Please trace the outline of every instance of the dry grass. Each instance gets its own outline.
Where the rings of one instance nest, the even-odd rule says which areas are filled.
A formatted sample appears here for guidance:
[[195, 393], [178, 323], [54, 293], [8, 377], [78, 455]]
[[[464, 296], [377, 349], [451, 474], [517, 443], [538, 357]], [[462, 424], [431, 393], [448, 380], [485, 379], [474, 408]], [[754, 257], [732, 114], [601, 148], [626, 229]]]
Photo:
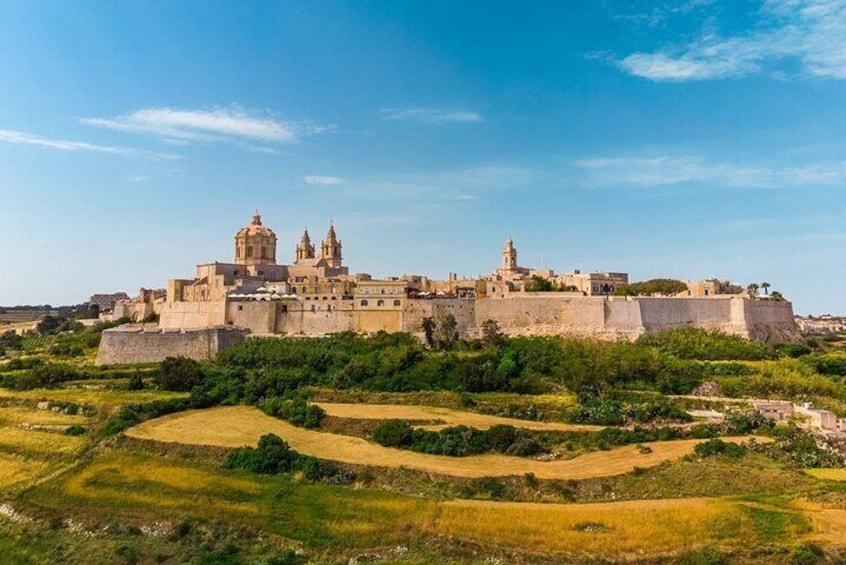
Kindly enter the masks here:
[[708, 499], [686, 499], [590, 504], [563, 504], [511, 503], [475, 501], [452, 501], [442, 503], [436, 526], [440, 533], [479, 543], [517, 550], [532, 548], [536, 551], [598, 557], [631, 557], [683, 551], [713, 542], [710, 527], [717, 519], [738, 519], [739, 511], [729, 503]]
[[837, 481], [846, 482], [846, 469], [842, 468], [820, 468], [816, 469], [805, 469], [805, 473], [818, 479]]
[[30, 454], [40, 456], [47, 456], [73, 454], [81, 451], [87, 440], [81, 436], [69, 436], [61, 433], [33, 430], [29, 430], [13, 427], [0, 428], [0, 450], [7, 452]]
[[32, 401], [70, 402], [101, 407], [111, 409], [129, 404], [143, 403], [155, 400], [163, 400], [178, 397], [188, 396], [186, 394], [161, 391], [132, 391], [113, 389], [62, 388], [64, 389], [39, 389], [24, 391], [12, 391], [0, 388], [0, 401]]
[[46, 463], [14, 455], [0, 453], [0, 492], [4, 493], [9, 489], [14, 486], [25, 481], [31, 480], [45, 471], [47, 467]]
[[487, 429], [495, 425], [509, 425], [533, 430], [548, 431], [592, 431], [602, 429], [598, 426], [578, 425], [533, 421], [501, 417], [432, 406], [391, 404], [350, 404], [317, 402], [330, 416], [345, 418], [378, 420], [387, 419], [399, 419], [415, 421], [437, 421], [443, 424], [419, 426], [425, 429], [436, 430], [451, 426], [464, 425], [481, 429]]
[[84, 424], [89, 420], [85, 416], [77, 415], [69, 415], [58, 412], [54, 412], [47, 410], [40, 410], [17, 406], [12, 406], [8, 407], [0, 407], [0, 425], [7, 426], [19, 426], [23, 424], [38, 425], [55, 425], [60, 426], [65, 425]]
[[509, 476], [532, 473], [539, 479], [570, 479], [577, 480], [629, 473], [638, 467], [652, 467], [671, 459], [675, 459], [690, 453], [699, 440], [690, 440], [650, 443], [651, 453], [641, 453], [637, 446], [627, 446], [607, 451], [590, 453], [568, 460], [544, 461], [494, 454], [465, 457], [453, 457], [423, 454], [399, 449], [387, 448], [360, 438], [297, 428], [283, 421], [270, 417], [253, 407], [237, 406], [185, 412], [171, 415], [145, 422], [127, 431], [128, 436], [142, 439], [189, 444], [234, 447], [256, 444], [261, 435], [273, 432], [284, 439], [297, 451], [320, 458], [354, 464], [412, 468], [426, 472], [464, 477]]

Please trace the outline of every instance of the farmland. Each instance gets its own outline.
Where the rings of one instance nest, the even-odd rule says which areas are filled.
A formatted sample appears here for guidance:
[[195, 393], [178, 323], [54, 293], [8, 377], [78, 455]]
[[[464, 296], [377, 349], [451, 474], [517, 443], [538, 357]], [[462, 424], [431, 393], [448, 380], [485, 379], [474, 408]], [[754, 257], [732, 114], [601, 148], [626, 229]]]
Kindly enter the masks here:
[[[519, 392], [506, 381], [474, 377], [474, 361], [490, 366], [506, 351], [406, 352], [415, 346], [401, 336], [371, 340], [347, 337], [315, 357], [311, 341], [257, 342], [264, 359], [253, 361], [245, 348], [210, 364], [175, 363], [170, 381], [160, 376], [165, 366], [95, 368], [87, 333], [28, 340], [29, 349], [0, 363], [0, 445], [0, 562], [173, 563], [338, 563], [368, 559], [386, 563], [594, 562], [683, 563], [791, 563], [806, 554], [840, 558], [846, 531], [842, 469], [800, 436], [749, 418], [742, 403], [662, 393], [644, 382], [572, 392], [575, 381], [552, 367], [550, 377], [513, 375], [534, 392]], [[526, 454], [490, 449], [458, 456], [417, 448], [384, 446], [375, 440], [375, 431], [391, 422], [404, 422], [433, 442], [504, 433], [540, 442], [541, 452]], [[787, 358], [718, 367], [691, 365], [692, 370], [754, 372], [755, 386], [809, 386], [820, 395], [838, 382]], [[620, 378], [628, 374], [602, 355], [647, 360], [645, 366], [625, 360], [644, 379], [680, 362], [631, 346], [570, 343], [563, 354], [544, 341], [546, 356], [565, 368], [577, 355], [594, 356]], [[723, 424], [691, 420], [686, 408], [726, 408], [740, 412]], [[268, 456], [281, 457], [290, 467], [262, 468]], [[267, 437], [278, 437], [277, 451], [260, 451]], [[400, 353], [422, 365], [391, 365]], [[578, 366], [590, 380], [601, 376], [581, 360]], [[513, 347], [534, 351], [540, 344], [524, 340]], [[352, 385], [343, 364], [357, 367]], [[535, 354], [526, 356], [526, 366], [538, 367]], [[461, 382], [484, 388], [476, 391], [462, 390]], [[736, 387], [742, 377], [734, 375], [724, 382]], [[77, 346], [83, 353], [61, 356]], [[360, 373], [367, 362], [374, 372]]]

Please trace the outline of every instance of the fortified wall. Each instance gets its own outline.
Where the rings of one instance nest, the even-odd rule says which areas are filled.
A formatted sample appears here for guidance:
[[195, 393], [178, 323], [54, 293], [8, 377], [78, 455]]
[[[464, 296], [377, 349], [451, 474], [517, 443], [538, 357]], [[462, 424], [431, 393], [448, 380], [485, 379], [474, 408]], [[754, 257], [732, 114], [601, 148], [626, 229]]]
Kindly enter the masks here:
[[508, 298], [480, 299], [445, 298], [431, 299], [403, 299], [398, 307], [392, 303], [381, 307], [362, 307], [354, 301], [339, 301], [334, 305], [307, 306], [296, 300], [217, 303], [177, 303], [162, 312], [161, 328], [128, 325], [104, 331], [96, 363], [104, 364], [158, 362], [169, 356], [184, 356], [200, 360], [211, 359], [222, 349], [236, 344], [248, 335], [319, 336], [346, 331], [366, 334], [381, 331], [410, 333], [422, 338], [422, 319], [450, 314], [456, 318], [458, 334], [464, 338], [478, 338], [485, 320], [496, 320], [503, 333], [513, 336], [574, 335], [610, 340], [620, 339], [633, 340], [643, 334], [685, 327], [695, 327], [717, 330], [749, 339], [774, 344], [801, 340], [790, 303], [739, 298], [583, 297], [565, 293], [528, 293]]
[[423, 318], [451, 314], [455, 316], [459, 333], [464, 337], [479, 337], [482, 323], [489, 319], [496, 320], [502, 332], [509, 335], [580, 335], [612, 340], [623, 339], [632, 340], [643, 334], [685, 327], [695, 327], [717, 330], [749, 339], [773, 344], [799, 340], [801, 336], [795, 323], [791, 303], [765, 300], [750, 300], [737, 297], [729, 298], [591, 297], [556, 296], [552, 293], [538, 293], [504, 299], [461, 300], [457, 299], [411, 301], [405, 312], [403, 331], [419, 334]]
[[167, 357], [185, 356], [199, 361], [213, 359], [220, 350], [234, 346], [245, 338], [248, 332], [232, 327], [195, 329], [191, 330], [163, 330], [159, 328], [130, 324], [103, 331], [95, 365], [161, 362]]

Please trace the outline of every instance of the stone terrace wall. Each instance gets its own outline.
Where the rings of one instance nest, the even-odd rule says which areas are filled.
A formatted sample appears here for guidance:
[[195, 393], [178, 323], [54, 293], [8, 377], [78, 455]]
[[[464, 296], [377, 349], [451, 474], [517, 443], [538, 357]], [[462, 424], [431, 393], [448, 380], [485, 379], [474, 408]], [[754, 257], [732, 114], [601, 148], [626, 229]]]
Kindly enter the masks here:
[[130, 325], [104, 330], [95, 363], [101, 365], [160, 362], [167, 357], [182, 356], [200, 361], [214, 358], [218, 351], [237, 344], [245, 338], [248, 332], [238, 328], [209, 328], [183, 331], [148, 328]]

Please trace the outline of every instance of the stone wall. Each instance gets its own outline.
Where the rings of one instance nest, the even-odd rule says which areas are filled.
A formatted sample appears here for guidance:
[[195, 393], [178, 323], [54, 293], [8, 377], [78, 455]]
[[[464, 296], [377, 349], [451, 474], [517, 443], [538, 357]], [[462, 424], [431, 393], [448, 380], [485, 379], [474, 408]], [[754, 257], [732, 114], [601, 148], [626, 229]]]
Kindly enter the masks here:
[[575, 296], [571, 293], [525, 293], [503, 298], [468, 299], [448, 298], [404, 300], [402, 306], [361, 306], [361, 300], [325, 301], [233, 301], [225, 305], [221, 302], [175, 303], [162, 312], [161, 327], [169, 330], [227, 325], [247, 329], [254, 335], [302, 335], [317, 336], [346, 331], [365, 333], [405, 331], [422, 337], [422, 319], [452, 314], [456, 319], [458, 332], [463, 337], [478, 337], [483, 323], [490, 319], [496, 320], [503, 332], [509, 335], [579, 335], [610, 339], [635, 339], [642, 334], [683, 327], [697, 327], [717, 330], [751, 339], [773, 343], [800, 340], [790, 303], [767, 300], [750, 300], [737, 297], [686, 298], [668, 297], [596, 297]]
[[125, 325], [103, 331], [95, 364], [101, 365], [160, 362], [167, 357], [185, 356], [199, 361], [213, 359], [220, 350], [233, 346], [243, 340], [249, 332], [234, 328], [209, 328], [193, 330], [169, 331], [136, 325]]

